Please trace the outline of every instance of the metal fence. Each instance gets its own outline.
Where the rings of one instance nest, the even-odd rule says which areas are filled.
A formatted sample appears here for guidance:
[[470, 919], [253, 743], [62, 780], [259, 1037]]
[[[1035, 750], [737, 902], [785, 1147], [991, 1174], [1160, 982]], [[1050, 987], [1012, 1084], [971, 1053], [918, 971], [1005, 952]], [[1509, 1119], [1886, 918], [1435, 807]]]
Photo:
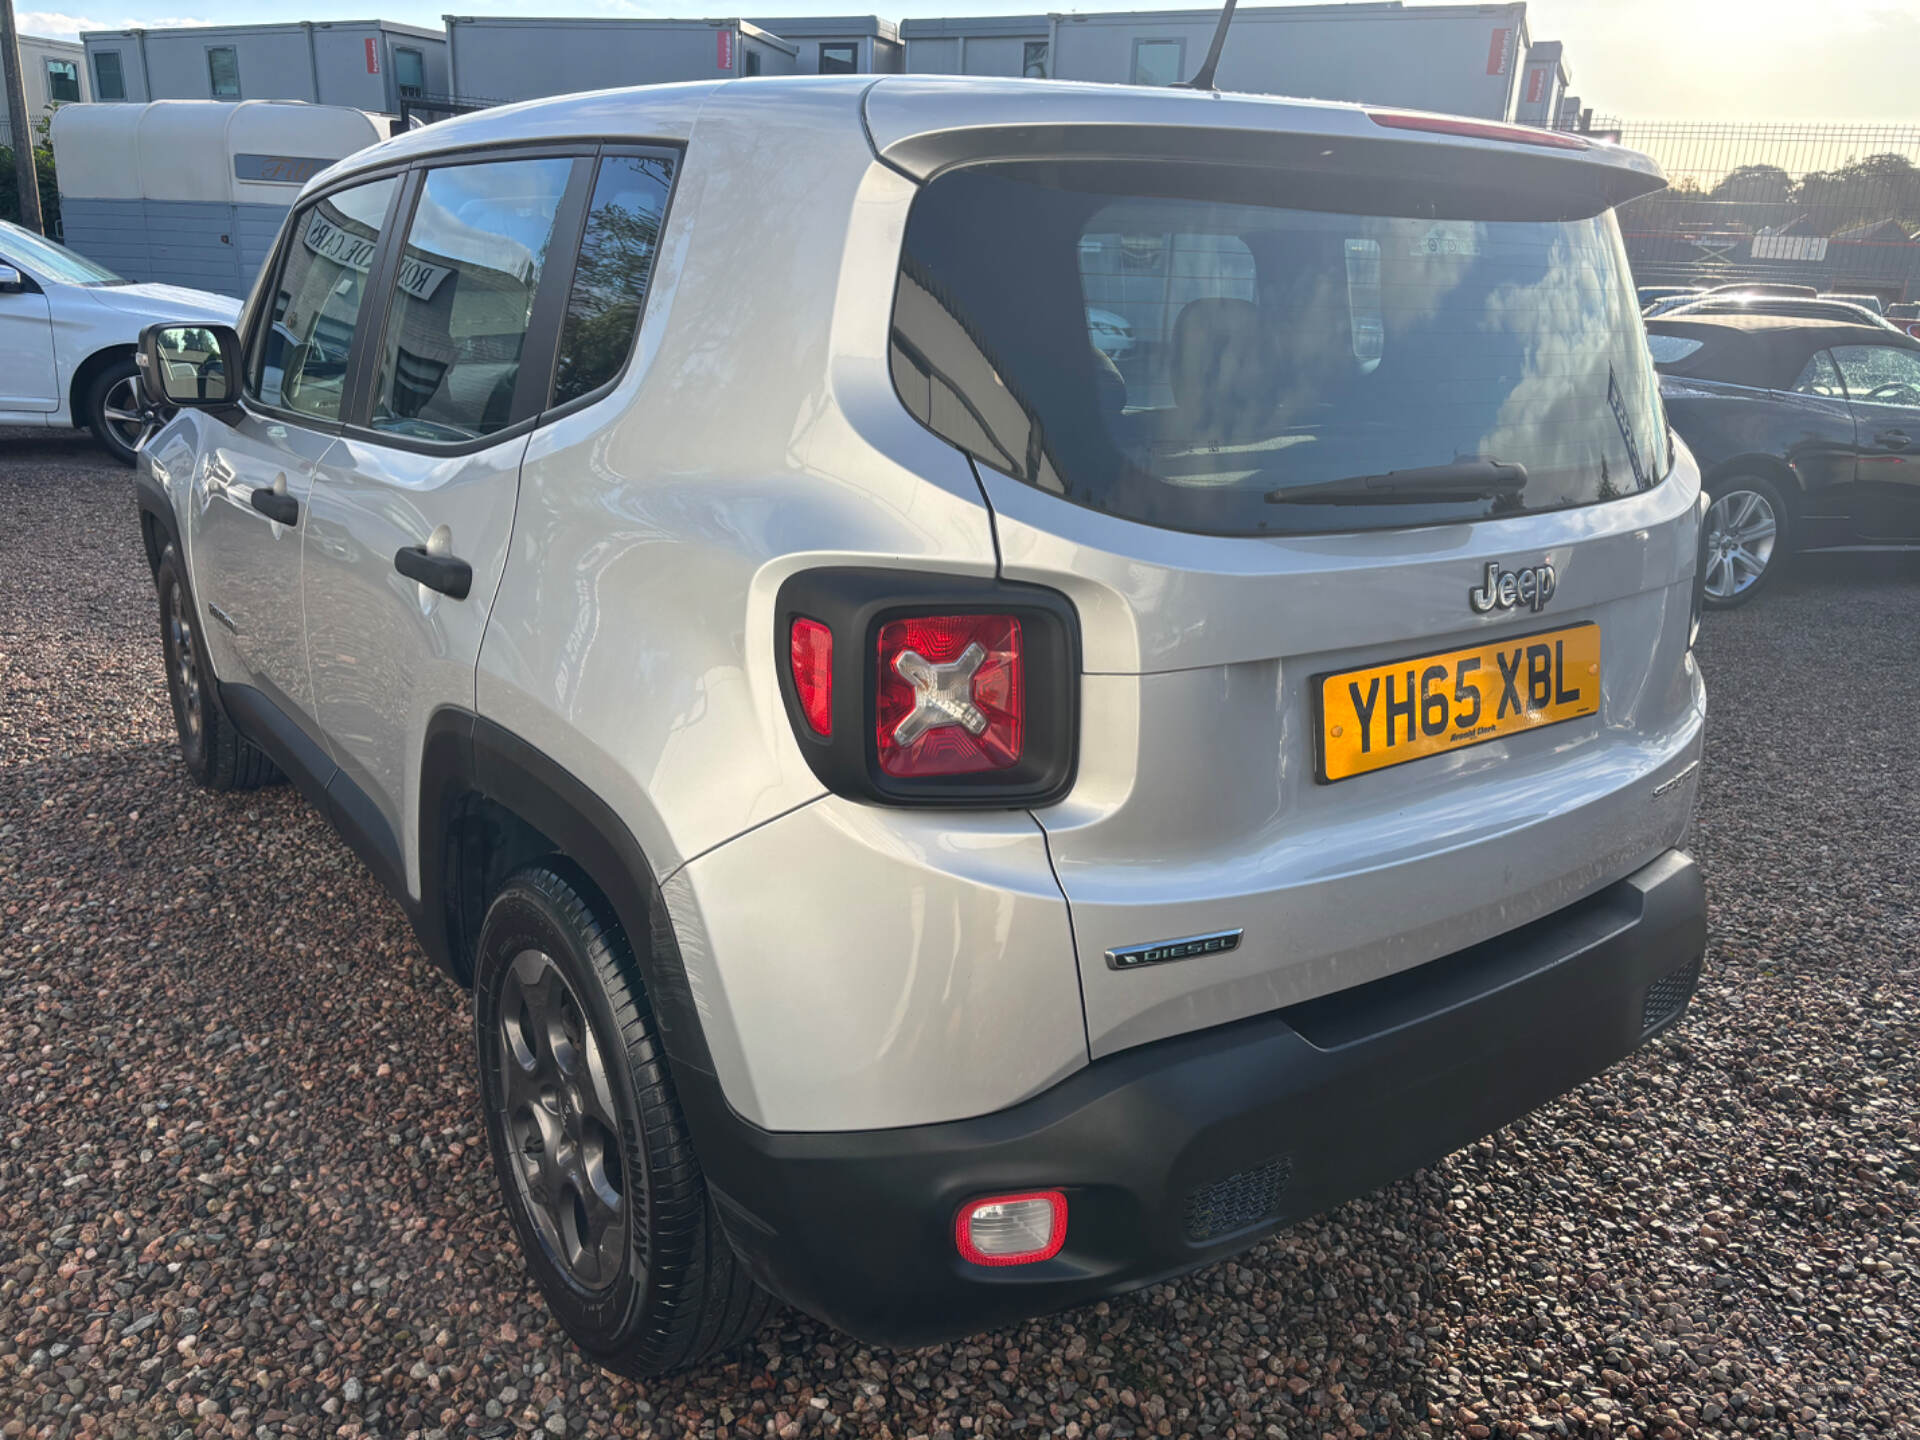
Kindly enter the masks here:
[[1621, 223], [1638, 284], [1706, 284], [1753, 279], [1784, 280], [1833, 290], [1874, 292], [1891, 301], [1920, 297], [1920, 125], [1867, 125], [1644, 123], [1599, 119], [1590, 128], [1655, 157], [1669, 176], [1669, 190], [1630, 203], [1621, 210]]

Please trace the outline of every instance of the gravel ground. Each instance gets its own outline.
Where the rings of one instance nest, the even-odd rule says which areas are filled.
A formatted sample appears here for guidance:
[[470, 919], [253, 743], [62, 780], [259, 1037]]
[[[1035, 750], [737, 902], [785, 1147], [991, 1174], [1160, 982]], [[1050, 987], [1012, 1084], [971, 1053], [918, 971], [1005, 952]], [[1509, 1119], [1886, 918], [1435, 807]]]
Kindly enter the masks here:
[[1712, 885], [1714, 950], [1698, 1002], [1677, 1031], [1563, 1101], [1440, 1165], [1186, 1280], [951, 1347], [898, 1355], [864, 1349], [797, 1315], [781, 1317], [732, 1362], [643, 1386], [603, 1376], [572, 1351], [521, 1272], [480, 1138], [464, 999], [428, 968], [395, 907], [313, 812], [286, 787], [236, 798], [199, 793], [177, 762], [126, 476], [77, 438], [0, 438], [0, 997], [0, 1435], [506, 1435], [815, 1436], [1316, 1437], [1379, 1434], [1920, 1435], [1920, 1223], [1916, 1086], [1920, 1033], [1913, 716], [1920, 712], [1920, 559], [1838, 556], [1809, 562], [1780, 594], [1708, 622], [1703, 648], [1714, 708], [1698, 848]]

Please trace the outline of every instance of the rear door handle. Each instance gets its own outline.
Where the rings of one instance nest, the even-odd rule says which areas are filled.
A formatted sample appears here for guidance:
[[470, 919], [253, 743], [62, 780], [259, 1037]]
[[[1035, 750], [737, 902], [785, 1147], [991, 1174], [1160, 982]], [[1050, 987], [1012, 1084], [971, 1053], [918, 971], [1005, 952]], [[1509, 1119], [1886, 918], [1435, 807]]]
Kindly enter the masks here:
[[283, 491], [268, 487], [252, 489], [249, 498], [252, 509], [287, 527], [297, 524], [299, 509], [298, 501]]
[[1877, 433], [1874, 437], [1875, 444], [1883, 449], [1900, 451], [1909, 448], [1911, 441], [1907, 432], [1895, 428]]
[[465, 600], [471, 588], [472, 572], [469, 563], [452, 556], [431, 554], [422, 546], [411, 546], [399, 549], [394, 556], [394, 566], [399, 573], [431, 589], [457, 600]]

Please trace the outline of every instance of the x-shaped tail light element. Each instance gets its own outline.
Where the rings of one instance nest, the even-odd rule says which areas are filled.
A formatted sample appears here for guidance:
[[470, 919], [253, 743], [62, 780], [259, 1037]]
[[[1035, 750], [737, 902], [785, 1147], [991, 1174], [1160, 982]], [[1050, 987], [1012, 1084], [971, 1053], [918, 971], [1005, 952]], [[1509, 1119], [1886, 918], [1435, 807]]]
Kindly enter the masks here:
[[952, 662], [933, 663], [912, 649], [902, 651], [895, 660], [893, 669], [914, 688], [915, 706], [895, 727], [892, 738], [903, 747], [911, 745], [930, 730], [957, 724], [976, 737], [988, 729], [988, 719], [972, 701], [972, 685], [976, 673], [988, 654], [978, 641], [972, 642]]

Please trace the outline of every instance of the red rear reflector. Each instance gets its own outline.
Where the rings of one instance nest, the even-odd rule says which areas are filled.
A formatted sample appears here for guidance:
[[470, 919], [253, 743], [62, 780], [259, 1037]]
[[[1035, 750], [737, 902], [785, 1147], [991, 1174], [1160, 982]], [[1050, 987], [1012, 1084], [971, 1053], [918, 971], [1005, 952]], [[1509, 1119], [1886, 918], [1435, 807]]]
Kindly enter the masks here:
[[792, 622], [790, 633], [790, 666], [801, 710], [810, 729], [820, 736], [830, 736], [832, 727], [832, 633], [826, 625], [812, 619], [798, 618]]
[[1021, 759], [1024, 727], [1024, 681], [1020, 622], [1007, 614], [921, 617], [887, 623], [879, 631], [875, 717], [878, 757], [884, 772], [895, 777], [918, 777], [965, 774], [1010, 768]]
[[1509, 125], [1415, 112], [1369, 110], [1367, 114], [1375, 124], [1389, 128], [1420, 131], [1518, 143], [1551, 148], [1583, 150], [1590, 148], [1590, 143], [1579, 136], [1526, 126]]
[[982, 1198], [963, 1205], [956, 1219], [955, 1240], [959, 1255], [970, 1263], [988, 1266], [1005, 1266], [1035, 1263], [1055, 1257], [1063, 1246], [1067, 1222], [1067, 1200], [1060, 1190], [1050, 1190]]

